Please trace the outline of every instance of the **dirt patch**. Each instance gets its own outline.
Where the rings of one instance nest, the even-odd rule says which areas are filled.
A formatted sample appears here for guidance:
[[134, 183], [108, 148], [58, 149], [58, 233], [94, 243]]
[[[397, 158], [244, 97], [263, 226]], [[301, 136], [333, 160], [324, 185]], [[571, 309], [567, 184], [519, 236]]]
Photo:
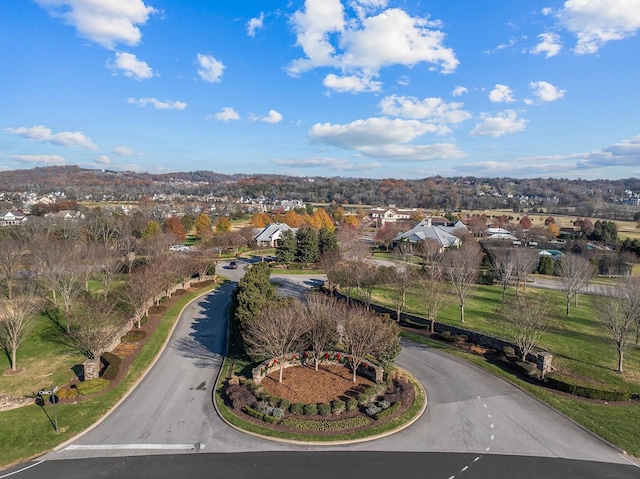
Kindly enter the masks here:
[[353, 381], [351, 370], [345, 367], [336, 365], [321, 366], [316, 372], [312, 366], [291, 367], [284, 370], [282, 382], [278, 382], [279, 376], [279, 371], [274, 371], [261, 382], [264, 389], [272, 395], [289, 400], [292, 403], [328, 403], [333, 400], [339, 399], [344, 401], [356, 395], [375, 383], [370, 380], [360, 376], [356, 376], [356, 382]]

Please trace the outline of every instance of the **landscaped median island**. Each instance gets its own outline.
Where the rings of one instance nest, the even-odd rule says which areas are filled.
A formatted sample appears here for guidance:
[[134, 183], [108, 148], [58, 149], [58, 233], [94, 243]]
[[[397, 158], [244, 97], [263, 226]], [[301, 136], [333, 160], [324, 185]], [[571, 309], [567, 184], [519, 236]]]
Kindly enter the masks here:
[[379, 383], [365, 376], [368, 367], [361, 368], [354, 383], [347, 358], [335, 352], [328, 354], [316, 370], [311, 362], [294, 358], [283, 373], [283, 380], [279, 381], [277, 366], [273, 368], [273, 359], [257, 365], [255, 369], [262, 369], [265, 363], [271, 365], [270, 371], [258, 382], [235, 374], [247, 364], [227, 359], [216, 390], [216, 406], [222, 417], [236, 428], [274, 439], [305, 442], [343, 442], [367, 440], [398, 431], [414, 422], [422, 413], [426, 405], [426, 397], [423, 388], [412, 376], [397, 368], [390, 368]]

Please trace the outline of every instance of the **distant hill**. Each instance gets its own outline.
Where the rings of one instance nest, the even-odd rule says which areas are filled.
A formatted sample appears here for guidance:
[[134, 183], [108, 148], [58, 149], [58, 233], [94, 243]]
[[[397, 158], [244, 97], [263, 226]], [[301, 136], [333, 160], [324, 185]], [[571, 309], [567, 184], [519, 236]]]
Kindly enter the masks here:
[[[446, 211], [508, 208], [518, 212], [534, 207], [543, 207], [547, 210], [570, 209], [572, 214], [589, 217], [601, 211], [605, 217], [621, 212], [626, 216], [640, 208], [621, 205], [624, 200], [640, 193], [640, 180], [636, 178], [616, 180], [573, 180], [553, 178], [521, 179], [512, 178], [434, 177], [413, 180], [328, 177], [294, 177], [282, 175], [240, 174], [228, 175], [207, 171], [177, 172], [161, 174], [89, 169], [72, 166], [53, 166], [24, 170], [0, 171], [0, 192], [33, 192], [40, 194], [63, 192], [71, 199], [79, 199], [107, 197], [113, 199], [134, 200], [143, 195], [170, 194], [241, 197], [277, 199], [300, 199], [306, 202], [364, 205], [385, 205], [394, 204], [400, 207], [434, 208]], [[615, 206], [616, 212], [608, 212]]]

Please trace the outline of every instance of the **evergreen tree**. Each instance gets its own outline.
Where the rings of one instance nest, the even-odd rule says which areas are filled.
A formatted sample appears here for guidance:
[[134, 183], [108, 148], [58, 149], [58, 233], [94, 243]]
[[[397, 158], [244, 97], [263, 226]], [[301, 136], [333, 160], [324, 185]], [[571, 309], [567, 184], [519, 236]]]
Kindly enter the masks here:
[[318, 235], [318, 240], [319, 254], [322, 255], [329, 252], [339, 251], [336, 231], [324, 227], [319, 230]]
[[278, 262], [287, 263], [292, 262], [296, 259], [297, 242], [295, 236], [291, 230], [288, 230], [283, 233], [281, 238], [276, 249], [276, 259]]
[[300, 227], [296, 233], [297, 247], [295, 258], [296, 261], [302, 263], [313, 263], [317, 261], [319, 256], [319, 249], [318, 234], [316, 230], [310, 227]]

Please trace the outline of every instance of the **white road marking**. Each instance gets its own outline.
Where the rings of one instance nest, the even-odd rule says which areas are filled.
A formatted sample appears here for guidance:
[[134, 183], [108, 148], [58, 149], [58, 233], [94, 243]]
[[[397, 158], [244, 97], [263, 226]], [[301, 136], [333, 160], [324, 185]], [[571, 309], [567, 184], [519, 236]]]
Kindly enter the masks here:
[[4, 475], [0, 476], [0, 479], [2, 479], [13, 475], [24, 471], [40, 464], [44, 462], [42, 460], [35, 463], [18, 470], [12, 472]]
[[[111, 445], [105, 444], [100, 445], [70, 445], [63, 450], [70, 450], [68, 451], [77, 450], [196, 450], [196, 444], [115, 444]], [[204, 446], [200, 444], [200, 449], [204, 448]]]

